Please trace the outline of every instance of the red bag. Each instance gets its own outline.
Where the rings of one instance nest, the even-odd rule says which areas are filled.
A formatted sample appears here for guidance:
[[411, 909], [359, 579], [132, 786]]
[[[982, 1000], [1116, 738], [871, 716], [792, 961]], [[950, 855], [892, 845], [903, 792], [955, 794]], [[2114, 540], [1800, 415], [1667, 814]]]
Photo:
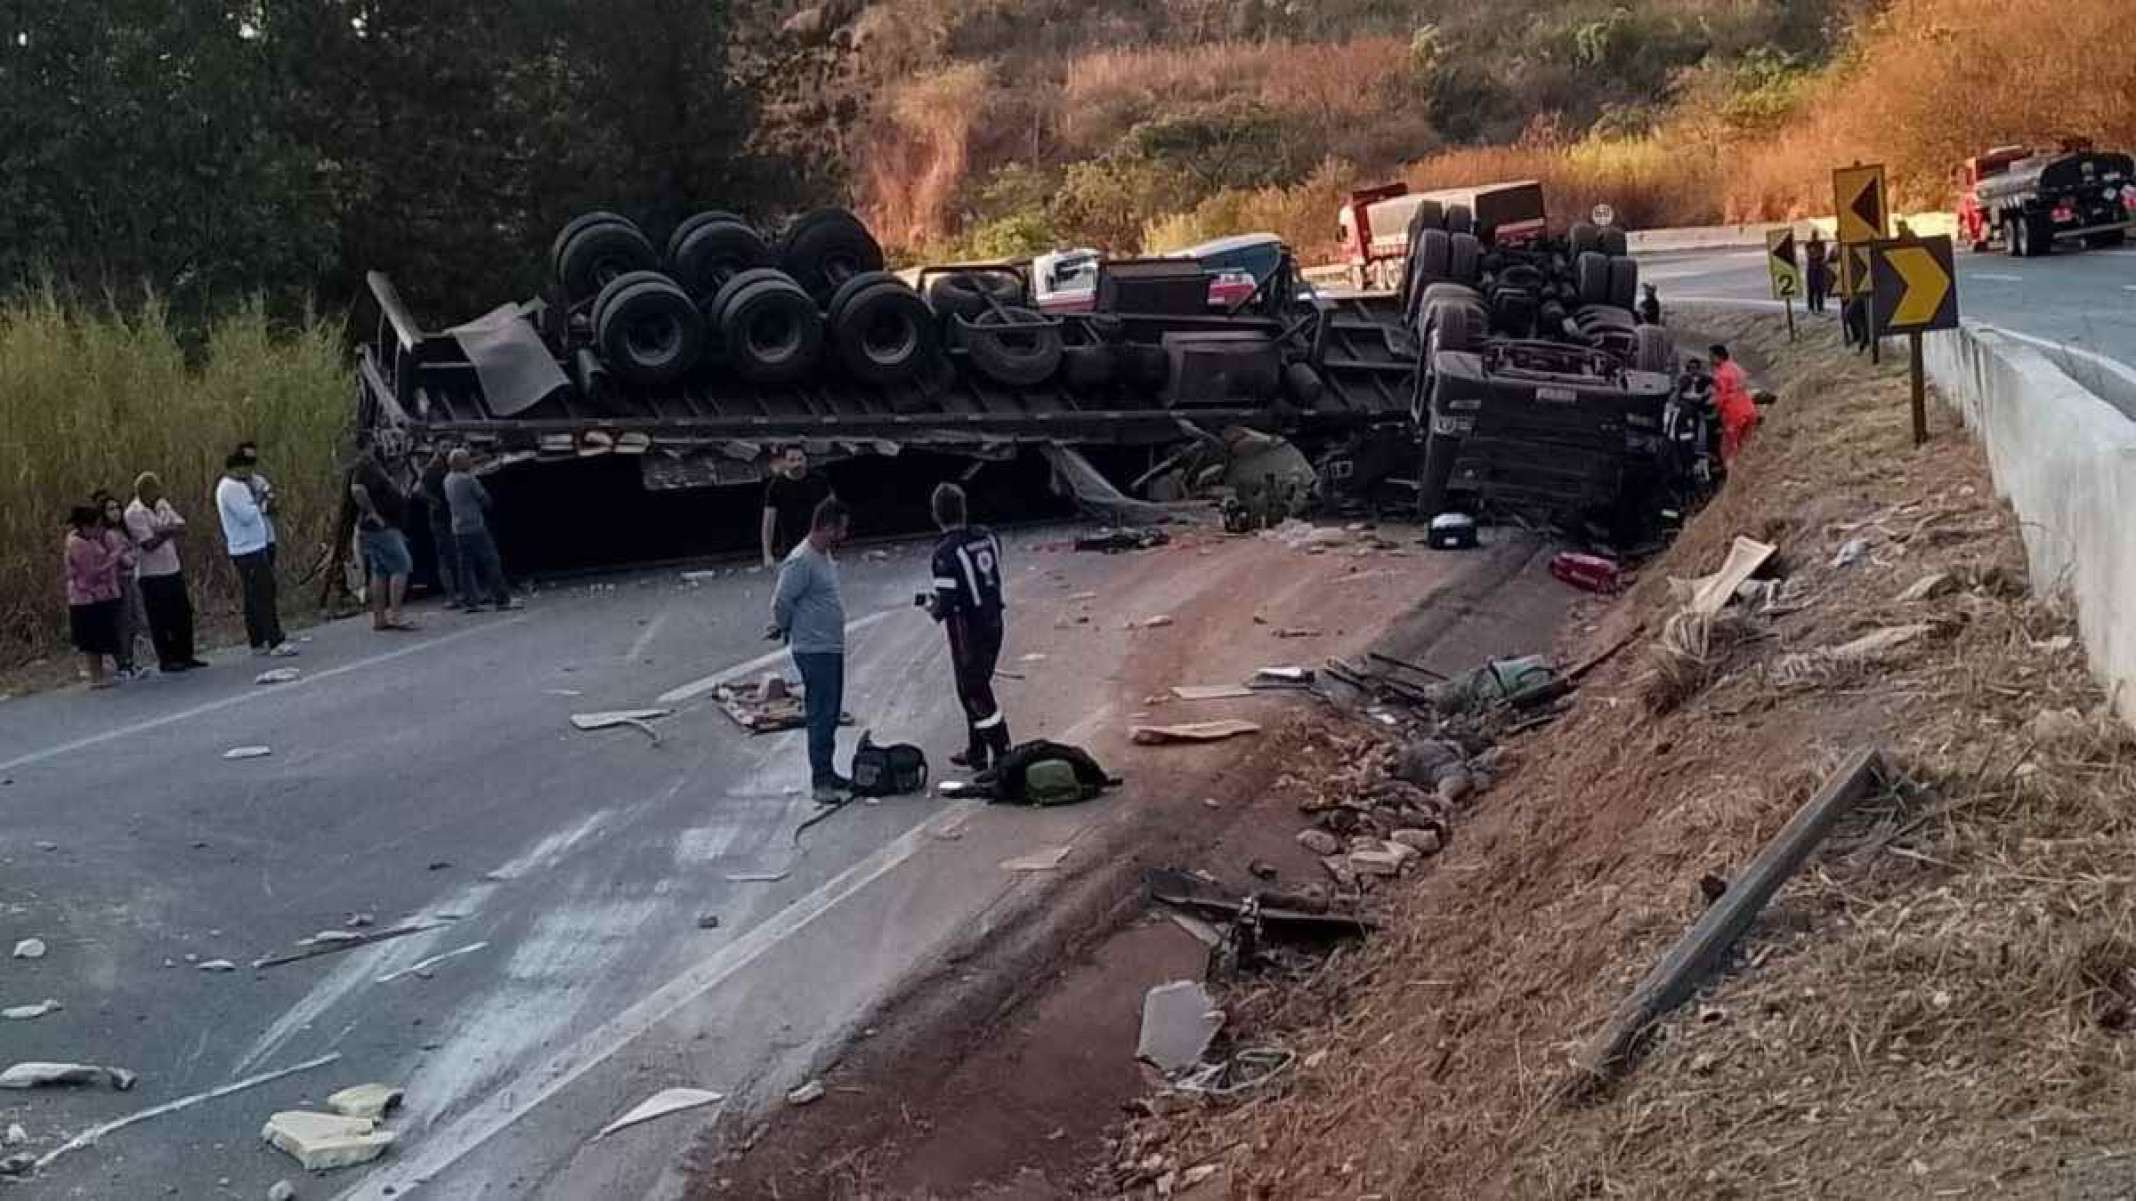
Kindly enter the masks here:
[[1572, 586], [1599, 593], [1613, 593], [1621, 589], [1623, 582], [1621, 570], [1614, 561], [1597, 556], [1574, 552], [1561, 552], [1553, 557], [1548, 568], [1556, 578]]

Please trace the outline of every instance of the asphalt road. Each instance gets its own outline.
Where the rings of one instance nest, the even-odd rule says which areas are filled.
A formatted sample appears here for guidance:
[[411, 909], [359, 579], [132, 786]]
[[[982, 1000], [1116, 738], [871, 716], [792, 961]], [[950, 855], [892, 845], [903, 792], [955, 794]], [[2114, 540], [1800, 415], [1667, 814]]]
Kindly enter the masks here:
[[[1961, 252], [1957, 256], [1961, 318], [1998, 329], [2044, 349], [2074, 376], [2136, 417], [2136, 246], [2107, 250], [2072, 251], [2033, 259]], [[1664, 302], [1726, 301], [1771, 303], [1763, 249], [1752, 247], [1642, 254], [1641, 279], [1656, 284]]]
[[[113, 1064], [140, 1073], [138, 1088], [0, 1092], [0, 1123], [22, 1123], [40, 1157], [90, 1127], [335, 1052], [339, 1061], [153, 1117], [59, 1156], [14, 1195], [94, 1198], [261, 1197], [274, 1180], [303, 1174], [257, 1136], [268, 1115], [373, 1079], [407, 1088], [400, 1144], [386, 1160], [301, 1183], [305, 1198], [674, 1197], [690, 1141], [711, 1122], [736, 1122], [815, 1072], [882, 998], [1050, 887], [1046, 874], [1005, 872], [1003, 861], [1073, 840], [1107, 813], [1104, 803], [1033, 812], [918, 796], [849, 807], [793, 845], [795, 824], [811, 812], [799, 733], [748, 737], [702, 699], [708, 681], [784, 664], [761, 637], [768, 578], [734, 571], [692, 587], [667, 570], [545, 591], [523, 613], [462, 616], [426, 610], [419, 634], [375, 634], [359, 619], [312, 629], [294, 683], [254, 685], [263, 661], [223, 652], [210, 670], [92, 694], [76, 686], [0, 705], [0, 950], [33, 935], [51, 947], [41, 961], [0, 959], [0, 1005], [58, 999], [62, 1012], [0, 1024], [0, 1064], [33, 1059]], [[1036, 555], [1031, 535], [1011, 539], [1013, 624], [1005, 668], [1031, 647], [1052, 647], [1053, 717], [1018, 721], [1018, 734], [1088, 742], [1122, 733], [1119, 688], [1181, 639], [1234, 637], [1187, 620], [1194, 604], [1247, 621], [1252, 605], [1317, 604], [1327, 576], [1348, 572], [1344, 602], [1387, 617], [1481, 559], [1418, 555], [1375, 568], [1332, 555], [1308, 560], [1256, 540], [1147, 556]], [[924, 551], [908, 544], [879, 557], [846, 556], [852, 710], [862, 723], [926, 746], [937, 763], [962, 741], [939, 632], [909, 602], [926, 577]], [[250, 966], [360, 912], [382, 927], [434, 922], [423, 933], [278, 967]], [[668, 1118], [593, 1142], [599, 1127], [660, 1089], [681, 1084], [724, 1092], [728, 1109]], [[1181, 619], [1176, 629], [1127, 634], [1114, 607], [1097, 627], [1061, 616], [1077, 589]], [[636, 729], [576, 732], [572, 712], [670, 706], [658, 746]], [[1014, 716], [1033, 713], [1035, 684], [1003, 685]], [[266, 758], [224, 760], [245, 744], [271, 747]]]

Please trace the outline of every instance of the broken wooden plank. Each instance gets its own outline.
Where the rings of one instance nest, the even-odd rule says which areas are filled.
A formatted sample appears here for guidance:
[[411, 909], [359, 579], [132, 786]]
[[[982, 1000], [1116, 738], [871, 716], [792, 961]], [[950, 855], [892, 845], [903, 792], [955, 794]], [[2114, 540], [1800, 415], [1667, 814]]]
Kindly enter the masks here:
[[1450, 677], [1416, 663], [1376, 651], [1367, 652], [1368, 658], [1378, 662], [1403, 669], [1426, 677], [1436, 682], [1449, 682]]
[[1192, 701], [1241, 698], [1253, 696], [1253, 690], [1242, 685], [1228, 684], [1210, 685], [1175, 685], [1169, 690], [1179, 699]]
[[1260, 732], [1261, 727], [1255, 723], [1239, 719], [1159, 726], [1151, 725], [1138, 725], [1131, 728], [1131, 741], [1139, 745], [1212, 742]]
[[1624, 1069], [1638, 1041], [1658, 1020], [1686, 1000], [1723, 961], [1735, 942], [1757, 917], [1768, 900], [1808, 858], [1836, 822], [1879, 781], [1886, 769], [1881, 751], [1874, 746], [1857, 749], [1764, 847], [1739, 876], [1616, 1009], [1607, 1025], [1589, 1043], [1577, 1060], [1581, 1077], [1572, 1083], [1575, 1094], [1582, 1094]]
[[256, 969], [272, 967], [330, 954], [334, 954], [438, 928], [450, 923], [440, 920], [416, 923], [347, 938], [324, 941], [308, 941], [301, 951], [255, 959], [251, 966]]

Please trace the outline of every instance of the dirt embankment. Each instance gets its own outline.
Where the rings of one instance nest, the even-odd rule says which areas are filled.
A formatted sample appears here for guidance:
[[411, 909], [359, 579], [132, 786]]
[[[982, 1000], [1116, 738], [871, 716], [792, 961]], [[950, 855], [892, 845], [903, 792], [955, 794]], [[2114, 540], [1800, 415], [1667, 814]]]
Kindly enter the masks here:
[[[1698, 323], [1766, 360], [1782, 395], [1727, 488], [1619, 604], [1589, 615], [1597, 644], [1638, 629], [1638, 642], [1590, 679], [1569, 717], [1512, 745], [1520, 766], [1482, 802], [1364, 955], [1305, 989], [1226, 998], [1227, 1008], [1266, 1013], [1255, 1038], [1292, 1047], [1304, 1066], [1278, 1099], [1133, 1123], [1115, 1159], [1222, 1168], [1195, 1198], [2130, 1195], [2136, 1081], [2136, 910], [2130, 899], [2136, 748], [2087, 675], [2072, 619], [2047, 581], [2028, 581], [2014, 518], [1996, 498], [1980, 448], [1940, 410], [1927, 446], [1910, 446], [1903, 375], [1849, 356], [1821, 325], [1790, 349], [1768, 319], [1705, 313]], [[1851, 747], [1884, 745], [1906, 784], [1864, 803], [1769, 906], [1720, 980], [1660, 1025], [1628, 1079], [1585, 1105], [1560, 1100], [1577, 1046], [1702, 910], [1701, 876], [1737, 873]], [[1653, 645], [1672, 606], [1667, 580], [1715, 571], [1738, 533], [1777, 542], [1786, 577], [1776, 605], [1732, 608], [1688, 658]], [[1838, 649], [1884, 630], [1882, 650]]]

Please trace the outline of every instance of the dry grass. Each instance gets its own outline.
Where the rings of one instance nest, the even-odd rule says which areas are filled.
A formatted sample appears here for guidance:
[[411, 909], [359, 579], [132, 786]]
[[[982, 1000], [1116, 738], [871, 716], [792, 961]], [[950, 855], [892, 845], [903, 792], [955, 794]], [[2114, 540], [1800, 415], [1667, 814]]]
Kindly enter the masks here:
[[333, 456], [349, 421], [352, 380], [336, 324], [319, 319], [282, 332], [258, 308], [243, 309], [216, 323], [192, 363], [160, 305], [153, 300], [130, 312], [68, 306], [48, 291], [0, 303], [0, 580], [0, 667], [10, 667], [64, 650], [66, 612], [59, 564], [66, 511], [101, 487], [126, 497], [138, 472], [155, 470], [194, 532], [182, 549], [198, 603], [209, 621], [234, 609], [233, 578], [222, 553], [211, 494], [225, 455], [239, 440], [257, 440], [284, 507], [278, 522], [285, 571], [304, 571], [335, 514]]
[[973, 134], [991, 93], [989, 69], [983, 64], [965, 63], [914, 78], [892, 89], [878, 113], [877, 128], [862, 168], [864, 207], [870, 226], [888, 245], [918, 245], [939, 237], [950, 227], [954, 195], [965, 178]]
[[[1738, 532], [1779, 541], [1798, 611], [1751, 617], [1762, 637], [1734, 652], [1746, 667], [1912, 622], [1938, 629], [1893, 650], [1871, 671], [1839, 681], [1775, 690], [1757, 670], [1731, 670], [1659, 717], [1636, 704], [1647, 668], [1621, 659], [1595, 673], [1573, 715], [1511, 747], [1521, 766], [1487, 796], [1369, 947], [1310, 989], [1226, 998], [1247, 1037], [1297, 1049], [1302, 1066], [1290, 1095], [1172, 1121], [1156, 1145], [1178, 1165], [1222, 1159], [1237, 1197], [1687, 1197], [2013, 1195], [2130, 1195], [2122, 1154], [2136, 1138], [2136, 1046], [2125, 1032], [2136, 1010], [2136, 831], [2124, 804], [2136, 782], [2136, 748], [2087, 675], [2064, 607], [2008, 587], [2024, 570], [2014, 523], [1996, 500], [1980, 450], [1938, 413], [1939, 435], [1923, 450], [1909, 447], [1901, 381], [1845, 355], [1822, 326], [1772, 368], [1783, 398], [1740, 461], [1735, 480], [1600, 626], [1663, 612], [1668, 580], [1712, 571]], [[1887, 745], [1907, 787], [1863, 807], [1780, 896], [1742, 945], [1739, 967], [1665, 1023], [1630, 1079], [1592, 1105], [1567, 1110], [1555, 1101], [1574, 1048], [1699, 912], [1698, 877], [1742, 865], [1852, 745]], [[1765, 318], [1713, 316], [1698, 319], [1752, 363], [1781, 349]], [[1926, 572], [1949, 571], [1959, 588], [1929, 601], [1898, 598]], [[1860, 536], [1870, 553], [1851, 567], [1831, 566], [1833, 549]]]
[[2136, 146], [2136, 56], [2128, 53], [2128, 5], [2122, 0], [1897, 0], [1859, 37], [1852, 55], [1809, 90], [1810, 105], [1776, 140], [1737, 148], [1726, 182], [1727, 211], [1745, 219], [1827, 212], [1831, 202], [1830, 168], [1855, 160], [1886, 163], [1902, 204], [1943, 209], [1951, 203], [1949, 173], [1959, 160], [1992, 146], [2011, 143], [2045, 144], [2065, 135], [2091, 136], [2105, 146]]

